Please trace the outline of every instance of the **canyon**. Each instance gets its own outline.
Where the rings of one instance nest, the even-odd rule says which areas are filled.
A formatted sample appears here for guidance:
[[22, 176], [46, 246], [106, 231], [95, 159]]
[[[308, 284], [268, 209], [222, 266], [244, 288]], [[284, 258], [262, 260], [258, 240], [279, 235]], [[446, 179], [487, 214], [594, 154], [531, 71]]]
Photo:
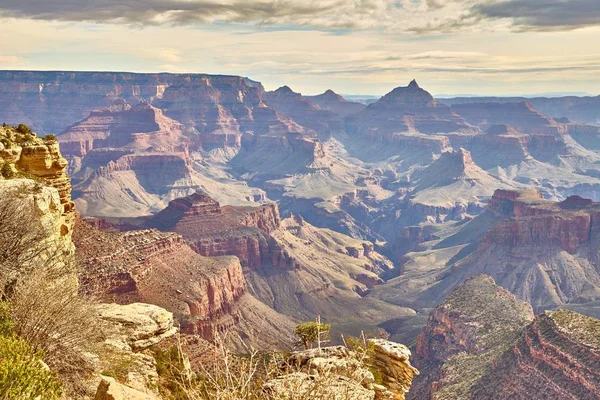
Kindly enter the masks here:
[[413, 362], [420, 372], [406, 398], [516, 398], [526, 392], [534, 398], [593, 398], [598, 397], [597, 346], [589, 332], [595, 332], [600, 300], [599, 218], [600, 212], [600, 131], [594, 98], [529, 99], [515, 98], [436, 99], [414, 80], [367, 105], [348, 101], [331, 90], [309, 97], [285, 86], [270, 92], [250, 78], [221, 75], [0, 71], [0, 119], [10, 124], [28, 123], [38, 134], [16, 134], [12, 127], [1, 128], [0, 167], [6, 187], [20, 180], [42, 179], [46, 185], [32, 200], [40, 214], [49, 211], [55, 236], [67, 244], [82, 267], [79, 291], [119, 305], [150, 303], [170, 312], [183, 333], [214, 341], [216, 332], [231, 331], [263, 348], [288, 348], [295, 324], [319, 317], [334, 326], [335, 336], [385, 331], [393, 340], [415, 345]]

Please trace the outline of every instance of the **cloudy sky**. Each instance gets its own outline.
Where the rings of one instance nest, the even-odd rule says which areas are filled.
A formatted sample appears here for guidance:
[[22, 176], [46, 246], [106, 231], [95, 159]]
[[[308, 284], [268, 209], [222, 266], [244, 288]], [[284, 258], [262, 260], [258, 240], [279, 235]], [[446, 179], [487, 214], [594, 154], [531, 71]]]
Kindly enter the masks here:
[[344, 94], [382, 94], [415, 78], [433, 94], [481, 94], [514, 95], [556, 92], [586, 92], [600, 95], [600, 0], [209, 0], [0, 0], [0, 69], [10, 69], [199, 72], [243, 75], [261, 81], [268, 90], [285, 84], [306, 94], [320, 93], [329, 88]]

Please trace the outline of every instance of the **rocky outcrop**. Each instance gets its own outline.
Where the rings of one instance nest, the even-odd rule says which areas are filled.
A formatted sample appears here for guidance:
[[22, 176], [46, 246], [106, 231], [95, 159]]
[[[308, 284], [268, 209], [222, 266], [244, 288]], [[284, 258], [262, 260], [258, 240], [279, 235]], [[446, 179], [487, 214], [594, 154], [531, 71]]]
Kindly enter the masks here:
[[[34, 195], [34, 201], [37, 214], [46, 214], [58, 210], [59, 218], [52, 218], [52, 224], [56, 225], [54, 229], [57, 238], [62, 240], [67, 248], [72, 248], [71, 237], [75, 214], [74, 205], [71, 199], [71, 184], [66, 172], [67, 162], [61, 153], [57, 142], [52, 138], [39, 138], [33, 133], [22, 133], [11, 127], [0, 127], [0, 182], [4, 179], [26, 178], [33, 179], [45, 186], [43, 190], [44, 195]], [[23, 185], [34, 188], [33, 182], [19, 182], [6, 182], [5, 188], [8, 190], [12, 187]], [[53, 188], [58, 194], [57, 198], [48, 191], [48, 187]]]
[[157, 231], [103, 232], [83, 221], [78, 221], [74, 239], [77, 249], [77, 255], [84, 270], [81, 277], [82, 291], [99, 296], [107, 301], [116, 301], [120, 303], [129, 303], [133, 301], [141, 301], [161, 306], [175, 313], [181, 323], [185, 322], [187, 327], [209, 337], [212, 335], [212, 323], [228, 313], [245, 292], [245, 282], [239, 262], [234, 257], [213, 259], [200, 256], [188, 247], [181, 236], [171, 233], [162, 233]]
[[[290, 342], [289, 334], [293, 329], [293, 323], [250, 296], [246, 291], [246, 283], [239, 260], [234, 257], [203, 257], [191, 249], [180, 235], [150, 230], [120, 232], [109, 224], [94, 220], [89, 223], [79, 220], [76, 226], [74, 237], [79, 262], [82, 267], [80, 292], [92, 294], [104, 301], [125, 304], [144, 302], [161, 306], [174, 314], [183, 331], [211, 340], [215, 331], [235, 331], [251, 338], [252, 343], [269, 348], [282, 348]], [[257, 335], [266, 325], [271, 331], [267, 334]]]
[[483, 275], [468, 280], [452, 292], [430, 315], [426, 325], [418, 336], [416, 350], [415, 364], [422, 374], [417, 377], [407, 399], [433, 399], [444, 398], [469, 399], [471, 395], [473, 382], [479, 376], [469, 370], [482, 374], [490, 364], [502, 354], [497, 349], [516, 339], [522, 329], [534, 318], [531, 307], [495, 284], [492, 278]]
[[98, 111], [94, 111], [85, 119], [69, 127], [60, 136], [61, 148], [64, 154], [70, 156], [83, 157], [95, 148], [120, 148], [141, 149], [152, 147], [156, 151], [174, 151], [179, 146], [183, 145], [181, 135], [184, 128], [182, 124], [164, 116], [163, 111], [145, 103], [132, 106], [122, 104]]
[[96, 306], [96, 310], [100, 318], [116, 328], [112, 333], [109, 339], [112, 343], [121, 342], [121, 346], [132, 351], [140, 351], [148, 348], [172, 336], [178, 332], [178, 328], [174, 326], [173, 314], [155, 305], [140, 303], [132, 303], [127, 305], [109, 304], [100, 304]]
[[134, 106], [123, 104], [99, 111], [95, 111], [87, 118], [69, 127], [65, 133], [58, 137], [69, 163], [69, 171], [75, 183], [74, 196], [79, 209], [87, 215], [103, 216], [107, 213], [106, 209], [121, 209], [128, 215], [135, 214], [126, 203], [134, 203], [136, 208], [151, 207], [153, 200], [159, 202], [161, 197], [172, 197], [171, 192], [193, 191], [198, 187], [193, 180], [194, 173], [189, 150], [190, 140], [183, 134], [184, 128], [182, 124], [165, 116], [162, 111], [146, 103], [141, 103]]
[[[404, 400], [405, 394], [410, 388], [413, 376], [419, 372], [410, 364], [409, 358], [412, 353], [403, 345], [379, 339], [369, 341], [369, 346], [373, 347], [372, 354], [368, 354], [363, 357], [343, 346], [329, 347], [300, 351], [292, 353], [284, 364], [285, 369], [293, 369], [294, 373], [283, 375], [266, 383], [263, 387], [268, 398], [309, 397], [324, 397], [343, 400], [347, 398], [358, 399], [381, 400], [385, 399]], [[376, 384], [373, 370], [382, 382]]]
[[268, 204], [257, 207], [240, 207], [228, 206], [221, 208], [218, 203], [205, 195], [197, 193], [196, 194], [171, 201], [168, 207], [149, 220], [147, 225], [164, 230], [170, 230], [181, 234], [189, 245], [199, 254], [210, 257], [228, 255], [233, 255], [239, 258], [243, 266], [251, 268], [258, 268], [264, 258], [268, 258], [269, 248], [267, 235], [279, 226], [280, 220], [277, 204]]
[[512, 295], [494, 284], [490, 277], [480, 276], [468, 281], [451, 293], [445, 301], [432, 312], [426, 326], [420, 333], [417, 344], [416, 364], [422, 373], [415, 381], [408, 398], [413, 399], [560, 399], [596, 399], [600, 392], [600, 376], [597, 370], [600, 355], [597, 333], [600, 328], [600, 321], [571, 311], [564, 310], [543, 313], [534, 319], [530, 306], [518, 300]]
[[157, 386], [159, 378], [155, 358], [146, 350], [174, 336], [179, 330], [175, 325], [173, 314], [162, 308], [151, 304], [133, 303], [128, 305], [108, 304], [98, 304], [94, 306], [94, 311], [98, 316], [103, 335], [103, 341], [95, 346], [97, 355], [95, 361], [95, 369], [99, 374], [95, 399], [158, 399]]
[[[374, 350], [373, 359], [374, 366], [381, 372], [383, 384], [386, 388], [386, 392], [391, 392], [393, 400], [404, 400], [412, 385], [413, 379], [416, 375], [419, 375], [419, 371], [411, 365], [410, 361], [411, 353], [407, 347], [401, 344], [395, 343], [380, 339], [374, 339], [369, 341], [372, 345]], [[378, 393], [376, 398], [387, 398]]]
[[[250, 294], [279, 312], [294, 318], [311, 319], [317, 315], [334, 319], [339, 318], [341, 310], [350, 306], [358, 309], [377, 308], [393, 314], [404, 315], [413, 311], [398, 307], [389, 308], [383, 304], [369, 304], [370, 300], [351, 306], [355, 299], [361, 298], [373, 287], [383, 282], [379, 275], [394, 268], [392, 263], [373, 249], [373, 244], [325, 229], [319, 229], [307, 223], [298, 215], [281, 221], [277, 206], [273, 204], [266, 204], [260, 207], [220, 206], [204, 195], [197, 194], [173, 201], [168, 208], [147, 221], [147, 225], [178, 232], [195, 252], [208, 257], [231, 255], [238, 257], [243, 268]], [[378, 320], [383, 317], [383, 313], [372, 312], [368, 319]]]
[[598, 206], [590, 200], [584, 199], [577, 196], [573, 196], [560, 203], [555, 203], [542, 200], [542, 194], [533, 190], [531, 191], [497, 191], [489, 202], [488, 209], [511, 217], [509, 220], [503, 221], [486, 233], [483, 243], [516, 246], [549, 246], [556, 244], [563, 250], [573, 253], [580, 247], [589, 243], [593, 234], [592, 227], [593, 220], [597, 219], [599, 210]]
[[129, 387], [119, 383], [114, 378], [102, 376], [100, 385], [98, 387], [94, 400], [159, 400], [158, 396], [150, 393], [146, 393]]

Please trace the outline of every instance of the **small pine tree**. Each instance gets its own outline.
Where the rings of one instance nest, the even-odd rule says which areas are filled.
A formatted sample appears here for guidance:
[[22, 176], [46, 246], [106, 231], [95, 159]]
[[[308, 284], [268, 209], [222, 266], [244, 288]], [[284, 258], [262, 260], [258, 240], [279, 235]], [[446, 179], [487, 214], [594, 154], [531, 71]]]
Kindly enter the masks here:
[[328, 340], [331, 327], [332, 326], [328, 324], [324, 324], [320, 322], [320, 318], [318, 318], [316, 322], [308, 322], [297, 325], [295, 329], [295, 334], [299, 339], [296, 345], [302, 345], [306, 349], [311, 348], [313, 343], [318, 342], [320, 347], [320, 343]]

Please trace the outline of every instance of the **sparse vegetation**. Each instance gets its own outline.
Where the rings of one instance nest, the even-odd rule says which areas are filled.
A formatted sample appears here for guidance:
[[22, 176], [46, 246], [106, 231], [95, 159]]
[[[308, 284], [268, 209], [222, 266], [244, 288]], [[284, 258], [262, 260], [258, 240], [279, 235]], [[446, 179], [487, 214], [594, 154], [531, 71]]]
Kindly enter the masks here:
[[25, 135], [30, 135], [33, 133], [31, 129], [31, 128], [24, 124], [20, 124], [16, 127], [16, 131]]
[[14, 325], [10, 316], [10, 307], [8, 303], [0, 303], [0, 399], [33, 399], [39, 397], [45, 399], [58, 399], [62, 393], [62, 385], [55, 373], [49, 370], [42, 362], [42, 352], [34, 350], [26, 341], [14, 334], [13, 329]]
[[321, 323], [319, 318], [319, 320], [315, 322], [308, 322], [300, 324], [296, 326], [295, 333], [299, 340], [298, 341], [297, 345], [301, 345], [304, 346], [304, 349], [312, 348], [313, 344], [317, 342], [327, 341], [329, 338], [329, 334], [332, 327], [328, 324]]
[[31, 190], [36, 188], [29, 186], [21, 186], [5, 191], [0, 199], [0, 244], [0, 294], [4, 300], [10, 302], [10, 317], [13, 333], [37, 354], [43, 354], [45, 363], [54, 371], [58, 373], [68, 391], [77, 391], [82, 377], [89, 372], [90, 362], [85, 356], [97, 340], [99, 331], [96, 317], [89, 301], [77, 295], [76, 268], [69, 249], [65, 248], [65, 243], [53, 239], [50, 229], [37, 222], [31, 220], [31, 202], [26, 200]]

